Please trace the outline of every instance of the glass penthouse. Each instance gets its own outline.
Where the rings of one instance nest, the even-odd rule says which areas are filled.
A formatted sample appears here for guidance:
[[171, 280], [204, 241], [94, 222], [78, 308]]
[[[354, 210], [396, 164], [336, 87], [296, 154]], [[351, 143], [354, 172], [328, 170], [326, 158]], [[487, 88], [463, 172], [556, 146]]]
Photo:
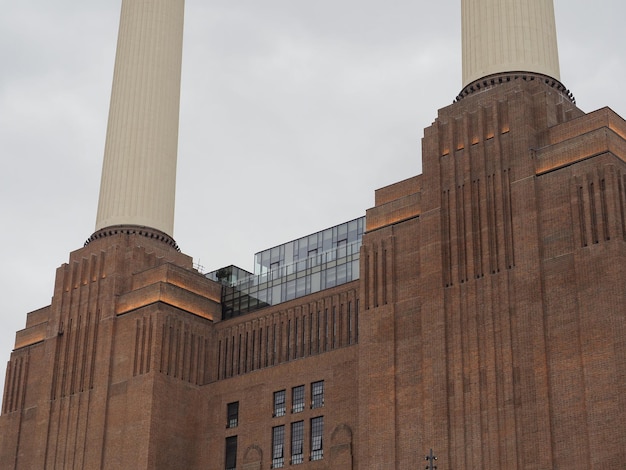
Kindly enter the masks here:
[[206, 277], [222, 284], [222, 318], [226, 319], [253, 311], [269, 305], [277, 304], [349, 282], [359, 278], [359, 264], [360, 252], [366, 217], [361, 217], [265, 250], [255, 254], [254, 274], [232, 265], [207, 273]]

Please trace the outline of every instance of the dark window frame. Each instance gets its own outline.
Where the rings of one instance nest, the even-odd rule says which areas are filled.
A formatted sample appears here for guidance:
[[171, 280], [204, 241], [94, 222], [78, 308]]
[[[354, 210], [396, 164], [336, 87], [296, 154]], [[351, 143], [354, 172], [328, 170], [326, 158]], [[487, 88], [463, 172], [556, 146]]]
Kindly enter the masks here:
[[274, 392], [273, 399], [273, 417], [278, 417], [285, 416], [286, 412], [286, 391], [285, 389]]
[[237, 452], [237, 436], [231, 436], [226, 438], [225, 445], [225, 470], [236, 470]]
[[305, 385], [301, 385], [292, 388], [292, 413], [296, 413], [303, 412], [305, 408]]
[[324, 417], [320, 416], [311, 419], [310, 426], [311, 430], [310, 435], [310, 461], [323, 460], [323, 443], [324, 421]]
[[290, 463], [293, 465], [298, 464], [302, 464], [304, 461], [304, 421], [298, 421], [291, 424], [291, 458]]
[[320, 381], [314, 382], [311, 385], [311, 409], [320, 408], [324, 406], [324, 380]]
[[284, 467], [284, 463], [285, 427], [284, 425], [280, 425], [272, 428], [272, 461], [271, 468], [280, 468]]
[[238, 426], [239, 404], [239, 402], [232, 402], [227, 405], [227, 421], [226, 428], [234, 428]]

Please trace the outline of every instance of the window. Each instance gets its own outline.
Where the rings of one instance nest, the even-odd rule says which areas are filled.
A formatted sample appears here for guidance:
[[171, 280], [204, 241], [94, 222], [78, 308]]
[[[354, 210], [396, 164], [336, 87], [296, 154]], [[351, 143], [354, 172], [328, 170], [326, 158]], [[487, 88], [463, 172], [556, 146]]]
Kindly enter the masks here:
[[342, 258], [346, 256], [347, 254], [347, 239], [337, 240], [337, 258]]
[[276, 417], [284, 416], [286, 412], [286, 406], [285, 401], [286, 397], [286, 393], [285, 389], [280, 391], [274, 392], [274, 409], [273, 416]]
[[317, 408], [324, 406], [324, 381], [320, 381], [312, 383], [311, 388], [311, 398], [312, 396], [311, 407], [312, 409]]
[[284, 426], [279, 426], [272, 428], [272, 468], [280, 468], [284, 466]]
[[310, 459], [313, 461], [323, 459], [323, 437], [324, 417], [317, 417], [312, 419], [311, 420], [311, 455]]
[[304, 421], [300, 421], [291, 424], [291, 464], [299, 464], [303, 463], [303, 451], [304, 429]]
[[279, 269], [280, 265], [280, 263], [278, 262], [274, 262], [270, 264], [270, 279], [276, 279], [280, 277]]
[[235, 470], [236, 468], [237, 440], [237, 436], [234, 436], [226, 438], [225, 461], [225, 470]]
[[303, 385], [292, 388], [292, 413], [298, 413], [304, 411], [305, 401], [305, 387], [306, 386]]
[[235, 402], [227, 404], [227, 428], [234, 428], [238, 426], [238, 414], [239, 402]]

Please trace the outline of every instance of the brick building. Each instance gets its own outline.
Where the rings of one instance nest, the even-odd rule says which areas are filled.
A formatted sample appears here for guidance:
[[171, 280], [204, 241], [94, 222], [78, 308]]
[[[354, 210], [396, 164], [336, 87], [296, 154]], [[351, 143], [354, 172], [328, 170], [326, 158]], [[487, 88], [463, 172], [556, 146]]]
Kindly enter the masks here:
[[[438, 469], [621, 469], [626, 460], [626, 122], [607, 107], [585, 115], [558, 79], [558, 64], [549, 58], [545, 67], [487, 69], [475, 62], [455, 103], [440, 110], [434, 123], [423, 132], [423, 173], [376, 191], [375, 206], [361, 219], [338, 226], [258, 254], [259, 271], [251, 275], [230, 267], [204, 276], [193, 269], [191, 258], [179, 252], [165, 223], [106, 222], [57, 272], [52, 305], [27, 314], [26, 329], [19, 331], [7, 371], [0, 423], [0, 460], [5, 468], [60, 468], [265, 469], [287, 467], [307, 469], [412, 469], [427, 465], [423, 457], [434, 448]], [[535, 4], [551, 9], [551, 1], [535, 0]]]

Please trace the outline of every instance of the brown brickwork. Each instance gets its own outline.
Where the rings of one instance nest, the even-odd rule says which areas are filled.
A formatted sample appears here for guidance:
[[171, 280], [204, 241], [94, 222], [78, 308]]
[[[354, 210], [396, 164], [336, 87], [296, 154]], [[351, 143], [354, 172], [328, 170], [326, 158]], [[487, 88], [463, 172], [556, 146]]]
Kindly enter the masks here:
[[[284, 467], [318, 470], [420, 469], [430, 448], [436, 452], [438, 469], [623, 469], [626, 456], [626, 122], [607, 108], [585, 115], [560, 91], [540, 81], [519, 79], [468, 96], [441, 111], [423, 138], [423, 174], [376, 191], [376, 206], [368, 210], [358, 281], [223, 321], [220, 314], [220, 286], [192, 271], [190, 259], [160, 241], [125, 232], [91, 241], [58, 270], [52, 305], [28, 314], [25, 330], [19, 331], [7, 372], [0, 424], [0, 460], [4, 468], [225, 469], [226, 438], [237, 436], [237, 469], [271, 469], [273, 427], [284, 426]], [[322, 459], [312, 460], [311, 422], [323, 416]], [[291, 462], [291, 425], [303, 422], [302, 461]], [[313, 407], [312, 383], [324, 381], [324, 406]], [[274, 414], [274, 392], [285, 390], [285, 413]], [[293, 407], [292, 389], [304, 385], [305, 407]], [[236, 427], [227, 422], [228, 404], [238, 402]]]

